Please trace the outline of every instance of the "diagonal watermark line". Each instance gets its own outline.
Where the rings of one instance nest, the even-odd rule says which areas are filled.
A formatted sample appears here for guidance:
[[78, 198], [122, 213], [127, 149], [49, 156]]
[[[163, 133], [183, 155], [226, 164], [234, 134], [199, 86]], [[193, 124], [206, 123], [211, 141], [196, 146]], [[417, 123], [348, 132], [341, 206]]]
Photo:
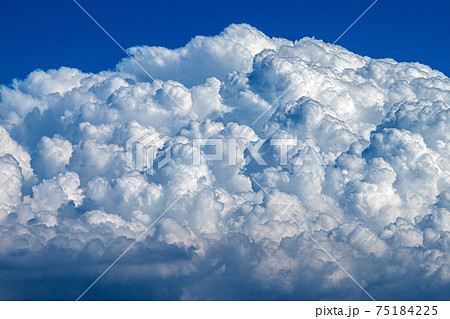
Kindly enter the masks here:
[[178, 107], [187, 115], [197, 124], [200, 125], [170, 94], [163, 88], [161, 84], [158, 83], [155, 79], [134, 57], [129, 54], [127, 50], [122, 47], [115, 39], [115, 38], [110, 35], [85, 9], [84, 7], [79, 4], [76, 0], [73, 0], [90, 19], [118, 46], [146, 75], [154, 82], [169, 96], [171, 100], [173, 100]]
[[360, 283], [354, 279], [354, 277], [349, 274], [343, 267], [317, 240], [299, 223], [294, 219], [292, 215], [287, 212], [264, 188], [253, 178], [251, 179], [262, 189], [264, 193], [268, 195], [270, 199], [272, 199], [283, 211], [285, 213], [298, 225], [301, 230], [305, 232], [312, 241], [335, 263], [339, 266], [350, 279], [355, 282], [358, 287], [373, 301], [377, 301], [360, 285]]
[[194, 183], [193, 183], [181, 194], [172, 203], [148, 228], [143, 232], [141, 234], [128, 248], [124, 250], [124, 251], [106, 270], [95, 279], [92, 283], [75, 301], [79, 301], [97, 282], [116, 264], [134, 245], [137, 242], [164, 216], [183, 195], [187, 193], [187, 192], [191, 187], [195, 185], [198, 180], [197, 178]]
[[[88, 17], [118, 46], [136, 65], [166, 93], [186, 115], [187, 115], [197, 124], [199, 123], [185, 110], [181, 106], [146, 70], [143, 66], [120, 45], [82, 6], [75, 0], [73, 0]], [[128, 251], [133, 247], [135, 243], [141, 239], [166, 213], [196, 182], [195, 182], [187, 188], [188, 189], [179, 196], [155, 221], [130, 245], [106, 270], [92, 282], [92, 284], [75, 300], [78, 301], [104, 276]], [[356, 283], [360, 289], [362, 289], [371, 300], [376, 301], [324, 248], [318, 241], [314, 239], [308, 231], [303, 227], [277, 202], [273, 198], [257, 181], [252, 178], [253, 181], [291, 218], [311, 239], [320, 249], [326, 253], [329, 258], [335, 262], [345, 273], [348, 277]], [[338, 37], [316, 60], [311, 63], [303, 73], [256, 119], [252, 124], [253, 125], [297, 82], [301, 79], [308, 69], [312, 66], [325, 54], [330, 50], [332, 46], [360, 20], [371, 8], [378, 0], [376, 0]]]
[[329, 51], [334, 44], [339, 40], [368, 12], [375, 4], [379, 0], [375, 0], [350, 26], [330, 45], [328, 47], [322, 54], [311, 63], [309, 64], [304, 72], [285, 90], [284, 90], [282, 94], [278, 96], [278, 98], [268, 107], [266, 109], [252, 124], [252, 126], [270, 109], [271, 109], [274, 104], [288, 91], [289, 91], [291, 87], [295, 85], [312, 66], [324, 55], [329, 52]]

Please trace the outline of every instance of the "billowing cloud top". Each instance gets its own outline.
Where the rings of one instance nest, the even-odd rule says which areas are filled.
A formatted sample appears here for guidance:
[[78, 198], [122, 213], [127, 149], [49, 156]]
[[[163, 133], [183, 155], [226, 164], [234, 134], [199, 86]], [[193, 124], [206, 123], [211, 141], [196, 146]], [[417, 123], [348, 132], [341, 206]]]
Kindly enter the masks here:
[[[307, 231], [376, 299], [449, 299], [450, 275], [449, 233], [450, 229], [450, 79], [420, 63], [398, 63], [390, 59], [371, 59], [308, 37], [295, 42], [268, 37], [249, 25], [231, 25], [215, 37], [196, 37], [183, 48], [135, 47], [128, 50], [135, 60], [157, 80], [153, 82], [131, 58], [122, 59], [115, 70], [93, 74], [66, 67], [55, 70], [33, 72], [25, 79], [0, 88], [0, 248], [3, 282], [0, 288], [1, 299], [74, 299], [177, 199], [175, 204], [84, 298], [108, 299], [367, 299], [367, 295], [306, 235]], [[295, 147], [288, 152], [287, 165], [277, 163], [278, 149], [264, 145], [260, 150], [268, 165], [242, 162], [249, 150], [238, 149], [238, 165], [230, 166], [213, 160], [194, 166], [190, 162], [193, 138], [246, 139], [252, 142], [276, 137], [296, 138], [301, 142], [313, 140], [322, 165], [310, 159], [294, 165], [301, 148]], [[144, 129], [152, 129], [169, 138], [158, 154], [170, 153], [172, 161], [151, 175], [126, 167], [126, 141]], [[287, 210], [301, 227], [282, 211]], [[269, 107], [262, 118], [251, 124]]]

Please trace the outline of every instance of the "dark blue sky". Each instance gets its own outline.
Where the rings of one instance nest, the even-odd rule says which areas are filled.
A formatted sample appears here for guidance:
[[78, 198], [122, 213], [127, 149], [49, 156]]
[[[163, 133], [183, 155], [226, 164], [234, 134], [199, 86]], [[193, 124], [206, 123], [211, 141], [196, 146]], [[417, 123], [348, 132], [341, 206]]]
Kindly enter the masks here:
[[[270, 36], [282, 37], [292, 40], [311, 35], [332, 43], [374, 0], [349, 0], [345, 1], [327, 0], [308, 1], [294, 0], [260, 1], [236, 0], [219, 1], [211, 0], [182, 1], [176, 0], [153, 1], [135, 0], [118, 0], [98, 1], [78, 0], [124, 47], [147, 44], [175, 48], [183, 45], [196, 35], [215, 35], [232, 23], [249, 23]], [[124, 54], [80, 9], [72, 0], [16, 0], [2, 2], [0, 6], [0, 41], [2, 48], [0, 52], [0, 83], [9, 84], [13, 78], [22, 78], [36, 68], [47, 69], [63, 66], [76, 67], [84, 71], [96, 72], [114, 67]], [[450, 75], [450, 0], [427, 1], [419, 0], [381, 0], [337, 43], [354, 52], [378, 58], [391, 57], [399, 61], [418, 61]]]

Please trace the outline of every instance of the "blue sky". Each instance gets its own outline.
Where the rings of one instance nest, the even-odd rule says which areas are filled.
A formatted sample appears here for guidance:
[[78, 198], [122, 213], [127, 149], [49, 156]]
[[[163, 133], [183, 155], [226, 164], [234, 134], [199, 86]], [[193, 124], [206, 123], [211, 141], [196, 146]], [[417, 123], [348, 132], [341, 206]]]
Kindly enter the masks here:
[[[79, 0], [81, 4], [125, 47], [145, 44], [173, 48], [182, 46], [196, 35], [215, 35], [232, 23], [248, 23], [270, 36], [275, 36], [294, 40], [306, 36], [312, 36], [332, 43], [361, 12], [369, 6], [372, 0], [359, 0], [337, 1], [332, 0], [310, 1], [286, 0], [274, 1], [213, 1], [209, 0], [187, 1], [172, 0], [160, 1], [129, 0], [125, 1], [93, 1]], [[35, 68], [48, 69], [63, 66], [76, 67], [87, 72], [96, 72], [113, 67], [125, 54], [70, 0], [45, 0], [39, 1], [17, 0], [4, 2], [0, 11], [0, 24], [3, 31], [0, 35], [1, 50], [0, 83], [10, 83], [13, 78], [23, 78]], [[338, 43], [351, 51], [376, 58], [390, 57], [400, 61], [418, 61], [450, 75], [450, 43], [449, 39], [450, 29], [450, 3], [444, 0], [428, 2], [419, 0], [398, 0], [394, 1], [380, 0]]]

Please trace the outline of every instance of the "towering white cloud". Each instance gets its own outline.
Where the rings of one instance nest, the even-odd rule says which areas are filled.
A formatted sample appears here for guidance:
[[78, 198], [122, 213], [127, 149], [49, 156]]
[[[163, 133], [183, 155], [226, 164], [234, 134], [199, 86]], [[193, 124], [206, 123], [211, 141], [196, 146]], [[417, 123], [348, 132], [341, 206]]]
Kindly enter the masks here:
[[[215, 37], [196, 37], [181, 49], [139, 46], [128, 51], [157, 81], [152, 80], [129, 58], [122, 59], [115, 70], [92, 74], [69, 68], [33, 72], [25, 79], [0, 88], [0, 258], [11, 267], [26, 267], [27, 271], [19, 276], [12, 269], [7, 286], [23, 286], [16, 295], [1, 288], [0, 298], [36, 298], [36, 283], [58, 287], [58, 296], [50, 289], [38, 298], [76, 298], [109, 264], [170, 206], [167, 212], [115, 267], [123, 271], [111, 273], [108, 283], [99, 283], [85, 298], [170, 299], [365, 299], [365, 295], [306, 233], [311, 234], [340, 264], [369, 290], [376, 299], [399, 298], [410, 299], [449, 298], [450, 270], [448, 239], [450, 228], [450, 78], [419, 63], [398, 63], [390, 59], [370, 59], [308, 37], [295, 42], [268, 37], [249, 25], [231, 25]], [[155, 155], [157, 161], [170, 157], [168, 164], [150, 174], [126, 166], [126, 140], [146, 129], [168, 138]], [[205, 161], [193, 166], [193, 139], [224, 140], [224, 161]], [[268, 141], [259, 150], [267, 165], [259, 165], [242, 141], [255, 146], [261, 139], [294, 138], [299, 143], [287, 151], [286, 163], [280, 166], [281, 152]], [[110, 291], [130, 284], [156, 288], [129, 290], [123, 296]], [[236, 152], [236, 165], [229, 166], [233, 145]], [[308, 66], [323, 54], [313, 66]]]

